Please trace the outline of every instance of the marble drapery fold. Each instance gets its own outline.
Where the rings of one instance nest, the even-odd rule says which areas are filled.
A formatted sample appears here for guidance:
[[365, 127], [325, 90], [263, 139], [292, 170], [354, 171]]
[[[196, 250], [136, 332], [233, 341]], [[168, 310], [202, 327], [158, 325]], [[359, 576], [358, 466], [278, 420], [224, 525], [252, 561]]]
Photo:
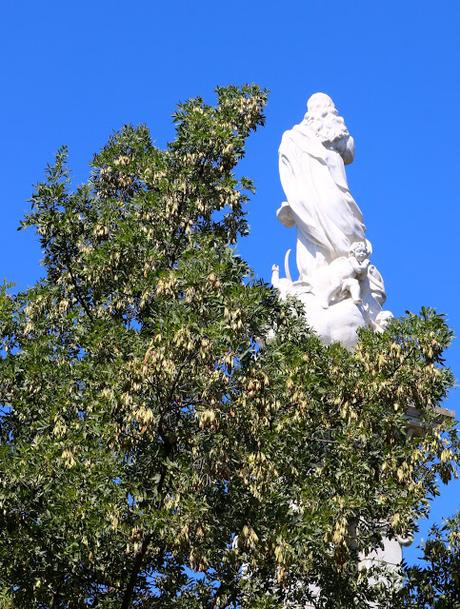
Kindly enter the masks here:
[[301, 280], [305, 279], [315, 268], [340, 256], [347, 256], [353, 242], [363, 241], [365, 229], [362, 214], [349, 189], [342, 157], [337, 151], [325, 147], [309, 125], [304, 121], [284, 133], [279, 150], [279, 166], [281, 182], [287, 199], [278, 210], [277, 216], [286, 227], [297, 226], [297, 250], [296, 261]]

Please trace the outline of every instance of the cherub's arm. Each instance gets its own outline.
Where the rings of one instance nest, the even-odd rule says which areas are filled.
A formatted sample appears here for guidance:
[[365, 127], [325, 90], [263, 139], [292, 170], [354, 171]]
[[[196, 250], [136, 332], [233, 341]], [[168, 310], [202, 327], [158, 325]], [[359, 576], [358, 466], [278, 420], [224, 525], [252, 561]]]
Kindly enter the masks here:
[[370, 261], [367, 257], [362, 263], [358, 263], [358, 266], [359, 264], [361, 274], [365, 274], [366, 273], [370, 263]]
[[355, 276], [360, 277], [361, 277], [367, 273], [367, 270], [370, 262], [369, 259], [365, 259], [364, 261], [360, 263], [355, 257], [351, 257], [351, 262]]

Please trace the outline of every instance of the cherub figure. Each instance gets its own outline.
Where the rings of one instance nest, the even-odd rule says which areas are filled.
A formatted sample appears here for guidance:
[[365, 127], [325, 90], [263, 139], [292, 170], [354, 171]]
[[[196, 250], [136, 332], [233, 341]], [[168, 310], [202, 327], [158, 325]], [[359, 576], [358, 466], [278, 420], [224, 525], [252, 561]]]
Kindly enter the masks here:
[[352, 244], [349, 251], [348, 257], [344, 256], [338, 257], [329, 264], [316, 269], [307, 279], [313, 293], [320, 298], [322, 307], [327, 309], [332, 302], [341, 300], [344, 295], [348, 293], [355, 304], [362, 304], [361, 291], [361, 280], [364, 279], [368, 271], [370, 251], [366, 241], [359, 241]]

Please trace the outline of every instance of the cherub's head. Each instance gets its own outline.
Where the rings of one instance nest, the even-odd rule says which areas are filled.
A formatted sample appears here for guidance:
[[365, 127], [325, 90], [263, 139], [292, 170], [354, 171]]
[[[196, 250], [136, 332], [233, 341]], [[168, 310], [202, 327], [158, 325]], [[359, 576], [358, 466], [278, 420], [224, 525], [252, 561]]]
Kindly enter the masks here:
[[357, 241], [359, 242], [354, 242], [351, 246], [349, 251], [349, 255], [355, 257], [358, 262], [361, 263], [365, 260], [370, 257], [370, 251], [365, 241]]

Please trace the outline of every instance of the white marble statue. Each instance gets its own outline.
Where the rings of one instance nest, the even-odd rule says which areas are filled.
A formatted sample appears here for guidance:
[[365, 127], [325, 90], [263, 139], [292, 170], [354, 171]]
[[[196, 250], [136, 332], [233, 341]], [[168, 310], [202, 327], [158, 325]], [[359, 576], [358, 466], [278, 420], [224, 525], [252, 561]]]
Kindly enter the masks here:
[[[289, 268], [289, 249], [285, 257], [285, 277], [280, 277], [278, 264], [272, 266], [272, 283], [283, 299], [294, 296], [301, 301], [309, 324], [325, 344], [339, 342], [351, 350], [357, 342], [357, 329], [367, 326], [378, 332], [383, 330], [392, 316], [391, 312], [381, 309], [386, 297], [383, 279], [377, 269], [370, 261], [372, 246], [366, 238], [362, 214], [349, 189], [344, 166], [354, 159], [354, 142], [330, 97], [322, 93], [315, 93], [308, 101], [306, 114], [302, 122], [284, 133], [279, 150], [279, 166], [281, 182], [287, 199], [277, 211], [278, 218], [286, 227], [296, 227], [296, 261], [299, 278], [293, 281]], [[383, 548], [361, 557], [359, 567], [364, 568], [384, 564], [393, 572], [401, 562], [401, 540], [385, 539]]]
[[306, 114], [302, 122], [283, 134], [279, 152], [279, 165], [281, 182], [287, 199], [277, 211], [278, 218], [286, 227], [295, 227], [297, 232], [296, 259], [299, 278], [293, 282], [289, 270], [288, 251], [285, 261], [286, 277], [280, 278], [278, 265], [273, 266], [272, 282], [283, 298], [293, 294], [303, 302], [308, 321], [325, 343], [340, 342], [351, 349], [357, 341], [356, 329], [367, 325], [381, 332], [392, 316], [390, 312], [381, 310], [386, 297], [383, 280], [379, 272], [369, 259], [372, 253], [371, 243], [366, 239], [362, 214], [349, 189], [344, 166], [354, 159], [354, 141], [330, 97], [322, 93], [315, 93], [308, 101]]
[[340, 256], [334, 259], [329, 263], [318, 267], [307, 277], [306, 282], [312, 287], [312, 293], [316, 295], [321, 301], [322, 308], [328, 309], [331, 303], [339, 301], [344, 297], [350, 296], [354, 304], [362, 304], [361, 291], [361, 281], [366, 277], [369, 264], [369, 252], [366, 242], [362, 241], [357, 241], [351, 245], [348, 256]]

